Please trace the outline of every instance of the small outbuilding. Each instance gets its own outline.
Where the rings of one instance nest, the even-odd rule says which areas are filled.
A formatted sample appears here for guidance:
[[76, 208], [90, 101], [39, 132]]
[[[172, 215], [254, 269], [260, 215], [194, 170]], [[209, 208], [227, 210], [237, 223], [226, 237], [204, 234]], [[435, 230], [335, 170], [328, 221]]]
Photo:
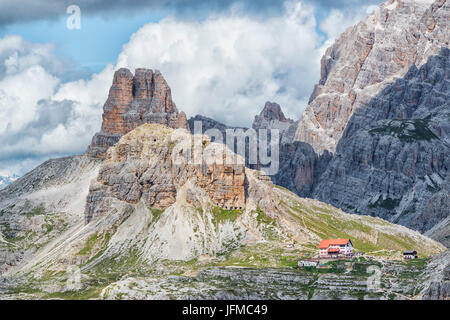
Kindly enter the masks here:
[[417, 259], [418, 257], [418, 255], [416, 251], [405, 251], [403, 254], [405, 260], [410, 259]]

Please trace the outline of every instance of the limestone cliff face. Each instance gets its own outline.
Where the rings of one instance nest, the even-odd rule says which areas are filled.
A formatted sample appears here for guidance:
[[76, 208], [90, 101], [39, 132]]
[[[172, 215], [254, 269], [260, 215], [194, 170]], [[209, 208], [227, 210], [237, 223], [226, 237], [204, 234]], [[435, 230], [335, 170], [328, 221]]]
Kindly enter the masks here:
[[[178, 189], [189, 181], [206, 192], [203, 196], [188, 190], [186, 194], [186, 201], [197, 207], [202, 207], [202, 199], [206, 196], [216, 205], [228, 210], [244, 209], [245, 205], [246, 181], [245, 168], [243, 160], [227, 164], [226, 157], [232, 153], [222, 145], [211, 144], [206, 136], [196, 136], [195, 139], [201, 139], [200, 148], [204, 155], [203, 161], [195, 163], [184, 157], [183, 149], [176, 149], [184, 142], [186, 147], [195, 142], [187, 130], [176, 132], [172, 129], [162, 125], [147, 125], [139, 127], [122, 137], [116, 145], [108, 150], [106, 161], [100, 170], [97, 180], [91, 186], [87, 201], [86, 212], [86, 221], [89, 222], [92, 218], [104, 213], [105, 206], [103, 200], [107, 198], [114, 198], [132, 204], [142, 201], [149, 207], [164, 209], [175, 203]], [[173, 156], [181, 156], [179, 164]], [[218, 152], [224, 150], [222, 154]]]
[[303, 197], [310, 197], [320, 176], [324, 171], [331, 158], [331, 154], [326, 151], [322, 155], [318, 155], [308, 143], [298, 141], [294, 141], [295, 134], [298, 123], [286, 118], [280, 106], [276, 103], [267, 102], [260, 114], [256, 116], [252, 126], [254, 130], [266, 129], [270, 130], [269, 135], [272, 130], [278, 130], [280, 138], [279, 145], [279, 169], [277, 173], [271, 176], [273, 182], [290, 190]]
[[103, 120], [102, 124], [101, 131], [94, 136], [91, 144], [88, 149], [87, 153], [92, 156], [98, 158], [103, 158], [108, 148], [113, 145], [124, 135], [143, 123], [158, 123], [166, 125], [173, 128], [187, 128], [187, 123], [186, 116], [183, 112], [179, 113], [174, 102], [172, 101], [171, 90], [161, 73], [157, 70], [145, 69], [140, 68], [135, 70], [135, 76], [128, 69], [122, 68], [115, 73], [112, 85], [110, 89], [108, 98], [104, 106]]
[[[248, 128], [242, 127], [235, 127], [226, 125], [211, 118], [200, 115], [196, 115], [195, 117], [191, 117], [188, 121], [188, 123], [189, 129], [192, 134], [196, 134], [195, 129], [195, 124], [196, 122], [200, 124], [201, 124], [201, 128], [202, 130], [201, 134], [208, 134], [208, 132], [205, 132], [211, 129], [215, 129], [219, 130], [224, 138], [226, 137], [226, 131], [227, 129], [236, 130], [240, 129], [244, 130], [248, 130]], [[211, 138], [213, 137], [212, 135]]]
[[437, 55], [442, 47], [449, 47], [449, 3], [445, 0], [389, 0], [365, 20], [344, 32], [336, 42], [326, 52], [321, 61], [321, 78], [314, 90], [307, 108], [302, 116], [297, 129], [297, 139], [311, 144], [318, 154], [326, 150], [334, 153], [337, 145], [350, 118], [360, 107], [366, 105], [369, 101], [397, 78], [403, 77], [412, 66], [420, 67], [432, 56]]
[[[90, 181], [96, 177], [102, 161], [85, 155], [80, 155], [55, 159], [50, 159], [12, 183], [0, 191], [0, 275], [34, 256], [37, 250], [83, 219], [84, 208], [89, 189]], [[15, 244], [9, 243], [13, 240]]]
[[[381, 92], [368, 104], [353, 115], [338, 145], [336, 153], [327, 168], [313, 194], [314, 197], [348, 211], [382, 217], [387, 220], [424, 232], [429, 230], [449, 217], [450, 211], [448, 207], [450, 156], [450, 128], [449, 124], [450, 96], [450, 50], [444, 47], [439, 54], [433, 57], [418, 70], [414, 65], [403, 79], [399, 79]], [[438, 239], [445, 240], [445, 236]]]
[[[280, 156], [280, 173], [273, 177], [274, 181], [304, 196], [310, 196], [351, 212], [378, 216], [428, 234], [448, 245], [448, 229], [450, 212], [447, 205], [449, 196], [449, 155], [450, 132], [448, 116], [450, 90], [449, 85], [449, 58], [450, 6], [447, 0], [429, 0], [411, 1], [389, 0], [366, 19], [348, 30], [327, 50], [322, 60], [321, 79], [311, 96], [309, 104], [298, 124], [296, 138], [306, 145], [282, 144]], [[308, 149], [308, 143], [314, 151]]]

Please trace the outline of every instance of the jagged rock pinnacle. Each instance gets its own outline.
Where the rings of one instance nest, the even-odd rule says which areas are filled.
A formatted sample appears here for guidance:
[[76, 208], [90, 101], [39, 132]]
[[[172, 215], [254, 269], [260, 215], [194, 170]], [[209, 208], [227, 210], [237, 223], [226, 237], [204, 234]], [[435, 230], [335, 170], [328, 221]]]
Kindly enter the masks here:
[[138, 126], [147, 123], [157, 123], [166, 125], [173, 128], [187, 128], [187, 122], [185, 113], [179, 113], [175, 104], [172, 99], [171, 90], [161, 73], [158, 70], [154, 71], [150, 69], [139, 68], [135, 70], [135, 76], [127, 68], [121, 68], [115, 72], [112, 85], [110, 89], [108, 98], [104, 106], [103, 120], [102, 124], [101, 131], [94, 136], [91, 144], [88, 149], [87, 153], [91, 156], [98, 158], [104, 158], [107, 149], [118, 141], [121, 136], [129, 132]]
[[265, 119], [270, 121], [273, 120], [277, 120], [282, 122], [286, 122], [287, 120], [284, 114], [281, 109], [280, 105], [276, 103], [268, 102], [266, 102], [265, 106], [261, 113], [259, 117], [263, 117]]

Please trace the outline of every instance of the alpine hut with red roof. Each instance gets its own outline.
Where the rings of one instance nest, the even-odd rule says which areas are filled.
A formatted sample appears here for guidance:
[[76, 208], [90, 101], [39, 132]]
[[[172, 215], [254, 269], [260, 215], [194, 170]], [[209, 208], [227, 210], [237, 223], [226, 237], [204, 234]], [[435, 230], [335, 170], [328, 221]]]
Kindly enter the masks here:
[[348, 256], [352, 255], [352, 251], [353, 247], [351, 240], [347, 238], [348, 239], [332, 239], [322, 240], [319, 246], [319, 254], [321, 258], [331, 257], [330, 258], [342, 256]]

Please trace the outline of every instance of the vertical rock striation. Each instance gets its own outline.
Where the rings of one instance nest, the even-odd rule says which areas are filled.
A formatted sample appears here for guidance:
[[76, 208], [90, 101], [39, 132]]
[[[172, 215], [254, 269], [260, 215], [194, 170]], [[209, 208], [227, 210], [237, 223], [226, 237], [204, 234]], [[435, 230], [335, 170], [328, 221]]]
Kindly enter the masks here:
[[286, 118], [280, 106], [275, 103], [267, 102], [260, 114], [256, 116], [252, 126], [255, 130], [263, 129], [274, 130], [279, 130], [280, 141], [279, 142], [279, 169], [277, 173], [271, 177], [273, 182], [290, 190], [303, 197], [310, 197], [313, 191], [314, 187], [320, 176], [324, 171], [331, 157], [327, 150], [323, 155], [318, 155], [308, 143], [297, 141], [293, 141], [298, 123]]
[[312, 145], [317, 154], [327, 150], [334, 153], [337, 145], [350, 118], [359, 108], [365, 105], [375, 96], [398, 78], [403, 77], [412, 66], [420, 67], [432, 56], [438, 54], [442, 47], [449, 47], [449, 5], [447, 0], [389, 0], [363, 21], [345, 31], [339, 38], [326, 52], [321, 61], [321, 78], [310, 98], [309, 104], [298, 125], [296, 138]]
[[288, 163], [282, 182], [276, 181], [301, 194], [305, 194], [299, 186], [308, 186], [314, 176], [310, 196], [338, 207], [349, 212], [377, 216], [428, 234], [448, 245], [448, 221], [450, 214], [447, 203], [449, 196], [450, 141], [449, 112], [450, 107], [449, 64], [450, 5], [448, 0], [388, 0], [363, 21], [345, 31], [335, 43], [327, 50], [321, 61], [321, 78], [310, 98], [309, 105], [298, 123], [296, 139], [311, 145], [315, 152], [326, 159], [320, 165], [322, 173], [312, 175], [307, 168], [313, 168], [308, 157], [293, 154], [292, 147], [286, 150], [299, 159], [296, 163]]
[[397, 223], [422, 232], [426, 232], [450, 216], [448, 205], [450, 166], [450, 50], [444, 47], [439, 54], [430, 58], [419, 70], [414, 65], [403, 79], [399, 79], [393, 84], [386, 88], [352, 116], [337, 147], [336, 153], [327, 168], [313, 194], [315, 198], [337, 206], [347, 211], [375, 216]]
[[94, 136], [91, 144], [88, 149], [87, 154], [96, 158], [104, 158], [106, 154], [106, 150], [117, 142], [121, 136], [129, 132], [138, 126], [145, 123], [157, 123], [166, 125], [173, 128], [188, 128], [185, 112], [179, 113], [174, 102], [172, 101], [171, 90], [160, 72], [142, 68], [136, 69], [134, 76], [127, 68], [122, 68], [115, 72], [112, 85], [110, 89], [108, 98], [104, 106], [103, 120], [102, 124], [101, 131]]

